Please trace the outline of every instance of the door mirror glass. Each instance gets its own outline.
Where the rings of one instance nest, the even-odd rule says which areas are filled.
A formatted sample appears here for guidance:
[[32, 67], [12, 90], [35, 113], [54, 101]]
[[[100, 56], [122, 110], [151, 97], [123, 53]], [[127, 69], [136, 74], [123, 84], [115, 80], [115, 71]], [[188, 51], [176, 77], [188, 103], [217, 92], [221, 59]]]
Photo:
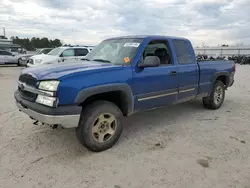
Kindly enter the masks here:
[[140, 62], [138, 65], [138, 67], [142, 68], [149, 67], [155, 67], [160, 66], [160, 61], [159, 57], [155, 56], [146, 56], [145, 60]]

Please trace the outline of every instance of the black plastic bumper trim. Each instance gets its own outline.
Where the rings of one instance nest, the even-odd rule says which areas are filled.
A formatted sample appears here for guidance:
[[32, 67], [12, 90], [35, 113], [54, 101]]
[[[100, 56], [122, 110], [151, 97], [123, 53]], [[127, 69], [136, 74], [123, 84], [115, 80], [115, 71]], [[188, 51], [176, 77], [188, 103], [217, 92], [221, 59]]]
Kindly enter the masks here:
[[82, 109], [80, 106], [74, 105], [67, 105], [59, 106], [56, 108], [54, 108], [46, 106], [33, 102], [31, 102], [27, 100], [22, 98], [20, 95], [19, 90], [15, 91], [14, 96], [16, 101], [26, 108], [28, 108], [39, 113], [49, 115], [76, 115], [81, 113]]

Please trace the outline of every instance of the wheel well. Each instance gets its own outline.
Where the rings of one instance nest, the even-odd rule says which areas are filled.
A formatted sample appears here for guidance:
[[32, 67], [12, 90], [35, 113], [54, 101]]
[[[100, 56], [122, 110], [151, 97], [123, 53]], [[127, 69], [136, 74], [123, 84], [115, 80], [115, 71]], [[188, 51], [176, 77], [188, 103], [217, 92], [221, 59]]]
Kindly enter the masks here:
[[128, 102], [129, 102], [127, 97], [125, 93], [121, 91], [109, 91], [111, 92], [107, 92], [93, 95], [89, 97], [83, 102], [79, 105], [85, 107], [86, 106], [94, 102], [95, 101], [100, 100], [104, 100], [112, 102], [118, 106], [122, 112], [124, 116], [127, 116], [129, 112]]
[[215, 80], [220, 80], [226, 87], [227, 85], [227, 76], [226, 75], [222, 75], [220, 76]]

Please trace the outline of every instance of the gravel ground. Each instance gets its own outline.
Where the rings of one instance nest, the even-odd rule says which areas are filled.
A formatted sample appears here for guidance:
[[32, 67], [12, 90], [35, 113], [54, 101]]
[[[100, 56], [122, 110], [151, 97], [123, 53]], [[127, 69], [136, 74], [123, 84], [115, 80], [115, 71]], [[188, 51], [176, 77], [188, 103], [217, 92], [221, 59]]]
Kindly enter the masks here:
[[226, 188], [230, 187], [249, 188], [250, 184], [250, 100], [250, 84], [246, 82], [250, 81], [250, 66], [237, 66], [236, 81], [234, 86], [227, 91], [224, 105], [219, 110], [213, 111], [204, 109], [199, 100], [166, 108], [141, 113], [125, 119], [124, 133], [118, 143], [112, 149], [99, 153], [93, 153], [88, 151], [80, 145], [76, 139], [74, 130], [64, 130], [60, 129], [54, 130], [45, 126], [39, 126], [33, 125], [31, 120], [24, 114], [18, 111], [14, 103], [13, 93], [16, 88], [16, 80], [22, 68], [14, 67], [0, 67], [0, 92], [1, 96], [0, 109], [0, 188], [32, 187], [75, 188], [83, 187], [106, 188], [125, 188], [129, 187], [138, 188], [159, 187], [166, 188], [181, 188], [185, 187], [196, 188]]

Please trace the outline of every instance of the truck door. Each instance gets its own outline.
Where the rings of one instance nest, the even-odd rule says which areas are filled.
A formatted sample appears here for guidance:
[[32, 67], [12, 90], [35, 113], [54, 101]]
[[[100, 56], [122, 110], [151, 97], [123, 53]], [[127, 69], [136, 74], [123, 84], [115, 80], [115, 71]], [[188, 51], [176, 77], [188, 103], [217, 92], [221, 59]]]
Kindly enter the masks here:
[[174, 41], [173, 39], [173, 44], [176, 56], [176, 58], [178, 66], [178, 92], [177, 101], [183, 101], [192, 99], [196, 96], [198, 92], [199, 74], [199, 68], [197, 63], [196, 62], [195, 55], [192, 46], [190, 42], [186, 40], [175, 39]]
[[177, 66], [173, 63], [172, 54], [167, 40], [150, 40], [147, 44], [143, 52], [141, 59], [142, 63], [146, 56], [158, 56], [161, 62], [160, 66], [156, 67], [147, 67], [143, 68], [135, 67], [133, 74], [133, 83], [132, 85], [134, 94], [136, 95], [135, 104], [135, 110], [140, 110], [149, 109], [153, 108], [167, 105], [175, 102], [177, 98], [178, 81], [177, 76]]

